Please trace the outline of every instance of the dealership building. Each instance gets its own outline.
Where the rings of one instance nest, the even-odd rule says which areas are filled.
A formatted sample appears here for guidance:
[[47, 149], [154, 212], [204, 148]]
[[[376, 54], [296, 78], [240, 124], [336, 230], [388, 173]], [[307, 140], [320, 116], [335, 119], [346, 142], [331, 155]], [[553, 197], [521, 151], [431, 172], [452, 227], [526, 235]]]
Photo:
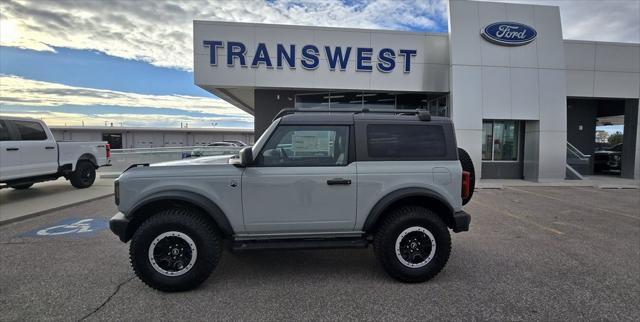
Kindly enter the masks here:
[[536, 181], [551, 181], [590, 175], [593, 171], [593, 155], [596, 149], [596, 126], [604, 124], [624, 125], [620, 176], [640, 179], [640, 134], [638, 130], [640, 87], [640, 44], [563, 40], [559, 7], [467, 1], [451, 1], [449, 8], [449, 33], [433, 33], [200, 21], [194, 21], [194, 65], [196, 85], [255, 116], [255, 134], [259, 137], [281, 108], [341, 108], [427, 109], [434, 115], [450, 117], [454, 122], [459, 146], [468, 150], [481, 178], [512, 178]]

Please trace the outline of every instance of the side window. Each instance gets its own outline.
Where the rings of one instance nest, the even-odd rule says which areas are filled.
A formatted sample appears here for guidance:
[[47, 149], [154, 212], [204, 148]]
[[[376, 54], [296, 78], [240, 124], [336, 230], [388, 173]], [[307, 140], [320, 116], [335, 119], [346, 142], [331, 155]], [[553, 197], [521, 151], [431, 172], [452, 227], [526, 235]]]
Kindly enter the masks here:
[[345, 166], [348, 162], [348, 135], [349, 131], [347, 126], [279, 126], [272, 136], [271, 136], [256, 159], [256, 165], [261, 166], [277, 166], [281, 167], [294, 166]]
[[0, 120], [0, 141], [9, 141], [11, 140], [8, 128], [6, 123], [5, 122]]
[[398, 160], [410, 160], [436, 158], [445, 157], [447, 152], [447, 147], [444, 132], [441, 126], [433, 125], [389, 124], [369, 124], [367, 127], [367, 147], [369, 157]]
[[47, 138], [46, 134], [43, 128], [40, 124], [36, 122], [26, 121], [13, 121], [14, 125], [18, 132], [21, 140], [30, 141], [42, 140], [46, 140]]

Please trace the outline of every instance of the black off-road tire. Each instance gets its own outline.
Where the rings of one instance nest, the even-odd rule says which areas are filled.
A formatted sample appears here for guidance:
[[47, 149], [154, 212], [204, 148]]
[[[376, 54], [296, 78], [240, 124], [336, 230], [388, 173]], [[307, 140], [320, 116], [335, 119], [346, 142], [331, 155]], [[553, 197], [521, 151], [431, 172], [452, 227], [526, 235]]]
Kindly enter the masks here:
[[470, 173], [470, 192], [468, 198], [463, 198], [462, 204], [465, 205], [470, 201], [473, 195], [475, 188], [475, 171], [473, 163], [468, 153], [462, 148], [458, 148], [458, 154], [459, 158], [463, 171], [466, 171]]
[[70, 175], [69, 179], [72, 185], [78, 189], [82, 189], [90, 187], [95, 182], [96, 174], [96, 169], [94, 165], [90, 161], [82, 160], [78, 162], [78, 163], [74, 172]]
[[[437, 275], [447, 263], [451, 250], [451, 241], [449, 232], [445, 223], [439, 218], [437, 214], [430, 210], [419, 206], [404, 206], [393, 211], [380, 225], [374, 237], [374, 252], [377, 258], [387, 273], [392, 277], [402, 282], [414, 283], [427, 281]], [[433, 236], [435, 240], [435, 253], [432, 259], [423, 266], [418, 268], [409, 267], [402, 263], [396, 253], [396, 242], [399, 236], [407, 229], [414, 227], [421, 227], [429, 231]]]
[[[210, 222], [199, 212], [193, 209], [181, 208], [163, 210], [144, 221], [134, 234], [130, 244], [130, 261], [135, 273], [142, 282], [155, 289], [166, 292], [174, 292], [191, 290], [206, 280], [220, 261], [222, 254], [222, 243], [221, 236], [214, 225]], [[164, 233], [172, 231], [183, 233], [193, 240], [197, 253], [193, 266], [184, 274], [177, 276], [171, 276], [163, 275], [152, 266], [149, 256], [149, 250], [154, 239]]]
[[25, 190], [31, 187], [35, 183], [21, 183], [23, 184], [18, 184], [8, 185], [12, 188], [18, 190]]

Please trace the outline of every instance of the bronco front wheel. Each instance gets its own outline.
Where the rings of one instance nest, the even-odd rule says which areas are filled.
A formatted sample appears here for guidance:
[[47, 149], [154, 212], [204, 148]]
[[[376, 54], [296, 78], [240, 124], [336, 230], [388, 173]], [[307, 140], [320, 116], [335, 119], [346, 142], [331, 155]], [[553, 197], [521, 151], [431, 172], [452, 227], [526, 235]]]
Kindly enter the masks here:
[[169, 209], [152, 216], [143, 223], [135, 233], [131, 241], [130, 250], [130, 260], [135, 273], [144, 283], [153, 288], [169, 292], [191, 290], [206, 280], [218, 263], [222, 253], [222, 242], [214, 226], [196, 211], [189, 209]]

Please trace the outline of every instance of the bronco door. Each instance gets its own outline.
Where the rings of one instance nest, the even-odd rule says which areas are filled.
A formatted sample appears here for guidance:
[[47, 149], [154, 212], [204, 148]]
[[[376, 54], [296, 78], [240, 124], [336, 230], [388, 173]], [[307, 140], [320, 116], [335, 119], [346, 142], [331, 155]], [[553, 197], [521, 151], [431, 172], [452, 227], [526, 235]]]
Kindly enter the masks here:
[[242, 179], [242, 190], [243, 210], [245, 227], [248, 233], [288, 233], [337, 232], [353, 230], [356, 212], [356, 164], [349, 161], [349, 126], [283, 125], [278, 127], [255, 158], [254, 163], [245, 169]]

